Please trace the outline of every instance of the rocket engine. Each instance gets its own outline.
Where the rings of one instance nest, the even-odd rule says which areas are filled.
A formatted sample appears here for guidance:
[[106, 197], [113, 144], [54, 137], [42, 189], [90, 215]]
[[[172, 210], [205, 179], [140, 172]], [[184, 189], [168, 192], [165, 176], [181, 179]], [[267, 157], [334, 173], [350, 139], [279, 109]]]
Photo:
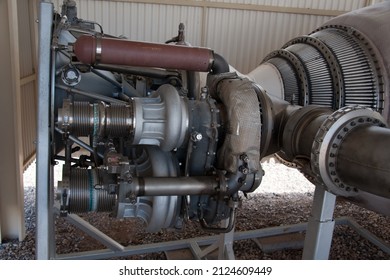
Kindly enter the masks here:
[[328, 191], [389, 215], [389, 206], [379, 207], [375, 200], [387, 201], [390, 197], [390, 179], [389, 80], [390, 38], [384, 30], [390, 30], [390, 2], [367, 8], [362, 11], [338, 17], [306, 36], [295, 38], [267, 56], [259, 66], [247, 75], [233, 72], [224, 58], [210, 49], [189, 46], [183, 39], [183, 25], [173, 43], [161, 44], [131, 41], [107, 35], [98, 24], [79, 19], [71, 0], [64, 4], [62, 14], [55, 17], [52, 41], [53, 49], [53, 88], [51, 120], [52, 161], [63, 161], [63, 178], [58, 182], [57, 199], [61, 214], [91, 212], [110, 212], [118, 218], [141, 218], [149, 231], [157, 231], [163, 228], [181, 228], [188, 219], [197, 220], [203, 229], [215, 232], [228, 232], [234, 227], [234, 212], [241, 202], [241, 196], [258, 188], [264, 175], [260, 162], [262, 158], [275, 153], [283, 161], [295, 163], [315, 184], [324, 186]]

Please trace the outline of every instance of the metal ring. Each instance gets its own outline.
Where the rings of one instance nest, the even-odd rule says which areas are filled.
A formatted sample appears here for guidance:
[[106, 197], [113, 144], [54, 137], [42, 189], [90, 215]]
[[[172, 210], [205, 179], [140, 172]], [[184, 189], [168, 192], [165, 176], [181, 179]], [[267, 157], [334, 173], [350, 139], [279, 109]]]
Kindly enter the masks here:
[[318, 182], [322, 185], [329, 191], [337, 195], [348, 197], [356, 195], [358, 193], [358, 189], [353, 186], [346, 185], [337, 174], [337, 157], [339, 149], [346, 136], [353, 130], [363, 125], [385, 126], [384, 120], [380, 114], [369, 108], [357, 105], [353, 106], [347, 106], [336, 111], [325, 120], [318, 131], [313, 142], [311, 158], [312, 170], [316, 175]]
[[95, 60], [95, 64], [99, 64], [101, 60], [102, 54], [102, 47], [101, 36], [98, 36], [97, 34], [96, 39], [96, 43]]
[[266, 56], [263, 61], [264, 62], [276, 57], [282, 58], [292, 65], [297, 76], [297, 82], [299, 83], [300, 89], [298, 99], [298, 105], [305, 106], [309, 104], [309, 98], [310, 86], [308, 80], [308, 76], [306, 72], [305, 68], [301, 60], [293, 53], [288, 50], [282, 49], [273, 52]]
[[322, 41], [315, 37], [309, 36], [302, 36], [291, 40], [282, 47], [286, 48], [292, 45], [300, 43], [302, 44], [306, 44], [313, 47], [322, 55], [326, 62], [329, 68], [329, 73], [331, 77], [332, 81], [332, 87], [335, 94], [333, 97], [333, 109], [336, 110], [343, 106], [344, 90], [343, 85], [344, 83], [340, 65], [338, 60], [336, 56], [332, 50]]

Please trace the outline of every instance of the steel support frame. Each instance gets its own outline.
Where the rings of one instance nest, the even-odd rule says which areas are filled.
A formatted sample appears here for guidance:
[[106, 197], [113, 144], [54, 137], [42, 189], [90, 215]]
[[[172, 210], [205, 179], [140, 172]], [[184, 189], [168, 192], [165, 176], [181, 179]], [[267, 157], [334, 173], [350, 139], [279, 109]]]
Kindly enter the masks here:
[[[116, 258], [150, 253], [161, 252], [184, 249], [189, 249], [192, 253], [194, 259], [206, 259], [209, 254], [217, 250], [220, 259], [234, 259], [232, 244], [236, 241], [275, 236], [280, 235], [299, 232], [304, 232], [308, 227], [308, 223], [304, 223], [266, 228], [241, 232], [231, 232], [224, 234], [194, 238], [190, 239], [161, 242], [149, 244], [123, 246], [90, 225], [80, 218], [75, 215], [69, 215], [67, 219], [68, 221], [99, 241], [108, 248], [105, 249], [55, 255], [55, 259], [60, 260], [82, 260], [101, 259]], [[390, 256], [390, 247], [387, 243], [359, 225], [353, 219], [346, 217], [341, 217], [334, 220], [336, 225], [345, 225], [350, 227], [363, 237], [375, 245]], [[230, 241], [226, 243], [226, 238]]]
[[[272, 236], [304, 231], [306, 227], [306, 223], [268, 228], [242, 232], [234, 232], [234, 230], [229, 232], [211, 236], [207, 236], [188, 239], [171, 241], [140, 245], [130, 245], [125, 247], [117, 243], [117, 242], [95, 228], [77, 216], [72, 214], [67, 216], [66, 220], [96, 239], [106, 246], [106, 249], [64, 254], [57, 254], [55, 258], [61, 260], [102, 259], [122, 257], [134, 255], [168, 251], [183, 249], [190, 249], [193, 255], [194, 259], [207, 259], [208, 254], [218, 250], [218, 259], [234, 259], [233, 246], [233, 242], [235, 241]], [[200, 247], [206, 247], [203, 249]]]
[[83, 259], [101, 259], [114, 258], [156, 252], [162, 252], [183, 249], [189, 249], [192, 253], [194, 259], [207, 259], [208, 254], [218, 250], [218, 259], [234, 259], [233, 242], [235, 241], [267, 237], [299, 232], [306, 232], [306, 236], [302, 255], [303, 259], [328, 259], [335, 225], [345, 225], [349, 226], [366, 239], [386, 253], [390, 255], [390, 246], [385, 242], [367, 230], [358, 225], [355, 221], [347, 217], [342, 217], [337, 219], [333, 219], [333, 215], [335, 204], [335, 196], [320, 186], [316, 188], [313, 201], [312, 213], [308, 223], [304, 223], [266, 228], [251, 231], [237, 232], [232, 231], [218, 235], [181, 240], [153, 243], [152, 244], [123, 246], [100, 231], [76, 215], [71, 214], [66, 217], [67, 221], [79, 228], [104, 245], [107, 249], [55, 255], [55, 259], [70, 259], [74, 260]]
[[51, 75], [51, 58], [52, 50], [51, 43], [52, 35], [53, 3], [41, 2], [39, 6], [39, 54], [38, 99], [37, 151], [36, 186], [36, 210], [37, 220], [36, 243], [36, 259], [49, 259], [53, 258], [55, 249], [54, 230], [53, 201], [52, 191], [53, 181], [53, 170], [50, 158], [51, 141], [50, 132], [50, 104], [52, 88]]
[[336, 200], [336, 196], [333, 194], [327, 191], [321, 186], [316, 186], [314, 194], [313, 204], [311, 214], [308, 221], [304, 245], [304, 249], [302, 259], [328, 259], [332, 240], [335, 223], [333, 216]]
[[[231, 244], [235, 241], [246, 240], [280, 235], [299, 232], [305, 232], [309, 223], [304, 223], [266, 228], [241, 232], [229, 232], [226, 237], [224, 234], [200, 237], [189, 239], [162, 242], [140, 245], [135, 245], [123, 246], [75, 215], [69, 215], [67, 218], [68, 221], [99, 241], [108, 248], [105, 249], [55, 255], [55, 259], [60, 260], [84, 260], [116, 258], [150, 253], [161, 252], [184, 249], [189, 249], [192, 253], [194, 259], [206, 259], [209, 254], [217, 250], [219, 251], [219, 258], [221, 258], [221, 253], [224, 252], [222, 259], [234, 259], [234, 255], [228, 255], [233, 252]], [[344, 225], [349, 226], [360, 235], [365, 238], [386, 253], [390, 255], [390, 246], [385, 242], [367, 230], [358, 225], [353, 219], [346, 217], [342, 217], [335, 219], [335, 225]], [[228, 250], [228, 254], [225, 253], [226, 245]], [[231, 240], [226, 244], [226, 238]], [[221, 245], [224, 247], [221, 251]]]

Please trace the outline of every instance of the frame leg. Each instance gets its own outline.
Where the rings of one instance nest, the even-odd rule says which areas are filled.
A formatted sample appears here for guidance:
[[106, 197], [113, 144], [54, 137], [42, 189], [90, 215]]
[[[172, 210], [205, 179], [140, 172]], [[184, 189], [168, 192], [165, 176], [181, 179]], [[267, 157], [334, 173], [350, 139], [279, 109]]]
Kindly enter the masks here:
[[51, 30], [53, 14], [53, 3], [40, 2], [39, 32], [39, 68], [38, 91], [38, 104], [37, 159], [37, 175], [36, 173], [37, 187], [36, 207], [37, 215], [36, 250], [36, 259], [52, 259], [54, 250], [53, 247], [56, 244], [52, 242], [54, 238], [53, 231], [53, 217], [51, 192], [52, 168], [50, 164], [50, 83], [51, 75], [50, 71], [51, 37]]
[[335, 222], [333, 219], [334, 207], [335, 209], [336, 196], [327, 191], [322, 186], [316, 186], [313, 202], [313, 206], [310, 218], [309, 219], [306, 234], [304, 245], [303, 256], [302, 258], [306, 260], [313, 259], [328, 259], [332, 240]]
[[[234, 233], [234, 226], [230, 232], [220, 234], [219, 238], [219, 242], [218, 259], [221, 260], [234, 260], [235, 258], [233, 249]], [[227, 223], [229, 222], [225, 220], [226, 224]]]

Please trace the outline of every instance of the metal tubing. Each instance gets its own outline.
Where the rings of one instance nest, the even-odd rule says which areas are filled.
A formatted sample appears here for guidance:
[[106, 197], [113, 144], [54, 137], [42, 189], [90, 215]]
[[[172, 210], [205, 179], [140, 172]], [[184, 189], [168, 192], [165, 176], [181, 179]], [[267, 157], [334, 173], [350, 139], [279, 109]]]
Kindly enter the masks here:
[[390, 139], [390, 129], [374, 126], [366, 126], [357, 128], [350, 132], [342, 143], [339, 152], [337, 160], [337, 171], [341, 180], [347, 184], [380, 196], [390, 198], [390, 155], [389, 151]]
[[345, 224], [349, 226], [355, 230], [361, 236], [375, 245], [387, 254], [390, 255], [390, 246], [383, 240], [379, 238], [369, 231], [361, 226], [354, 220], [346, 218], [339, 218], [337, 222], [337, 224]]
[[134, 75], [141, 76], [145, 76], [153, 78], [158, 78], [163, 79], [171, 76], [176, 77], [180, 77], [179, 72], [174, 71], [170, 71], [163, 69], [146, 68], [140, 67], [123, 66], [113, 65], [103, 64], [99, 64], [94, 66], [95, 69], [106, 70], [108, 71], [124, 73]]
[[91, 72], [95, 74], [101, 78], [107, 81], [118, 88], [118, 89], [122, 89], [122, 85], [118, 82], [104, 75], [104, 74], [97, 70], [93, 68], [92, 67]]
[[122, 251], [124, 250], [124, 246], [123, 246], [113, 239], [102, 232], [98, 230], [90, 224], [81, 218], [77, 215], [73, 214], [68, 214], [66, 218], [67, 221], [76, 226], [80, 229], [99, 242], [104, 245], [108, 248], [113, 251]]
[[[81, 147], [92, 153], [95, 153], [94, 149], [89, 145], [76, 137], [71, 135], [68, 135], [68, 138]], [[64, 131], [57, 127], [55, 127], [55, 129], [58, 133], [62, 134], [66, 133]], [[104, 155], [98, 152], [97, 154], [100, 158], [104, 158]]]
[[219, 184], [215, 177], [206, 177], [186, 177], [172, 178], [168, 177], [162, 178], [154, 177], [138, 178], [135, 188], [135, 193], [140, 196], [167, 196], [200, 195], [207, 194], [209, 195], [217, 193], [217, 188]]
[[212, 50], [204, 48], [199, 48], [176, 45], [170, 45], [130, 41], [108, 38], [102, 38], [84, 35], [78, 38], [74, 46], [74, 51], [78, 59], [82, 62], [88, 64], [97, 64], [102, 63], [120, 65], [140, 66], [149, 67], [155, 67], [205, 72], [210, 72], [214, 59], [214, 55]]
[[62, 89], [69, 93], [73, 94], [77, 94], [81, 95], [98, 100], [100, 100], [108, 103], [121, 104], [128, 104], [128, 102], [117, 99], [104, 96], [100, 94], [92, 93], [84, 91], [69, 87], [61, 85], [57, 85], [54, 87], [61, 89]]

